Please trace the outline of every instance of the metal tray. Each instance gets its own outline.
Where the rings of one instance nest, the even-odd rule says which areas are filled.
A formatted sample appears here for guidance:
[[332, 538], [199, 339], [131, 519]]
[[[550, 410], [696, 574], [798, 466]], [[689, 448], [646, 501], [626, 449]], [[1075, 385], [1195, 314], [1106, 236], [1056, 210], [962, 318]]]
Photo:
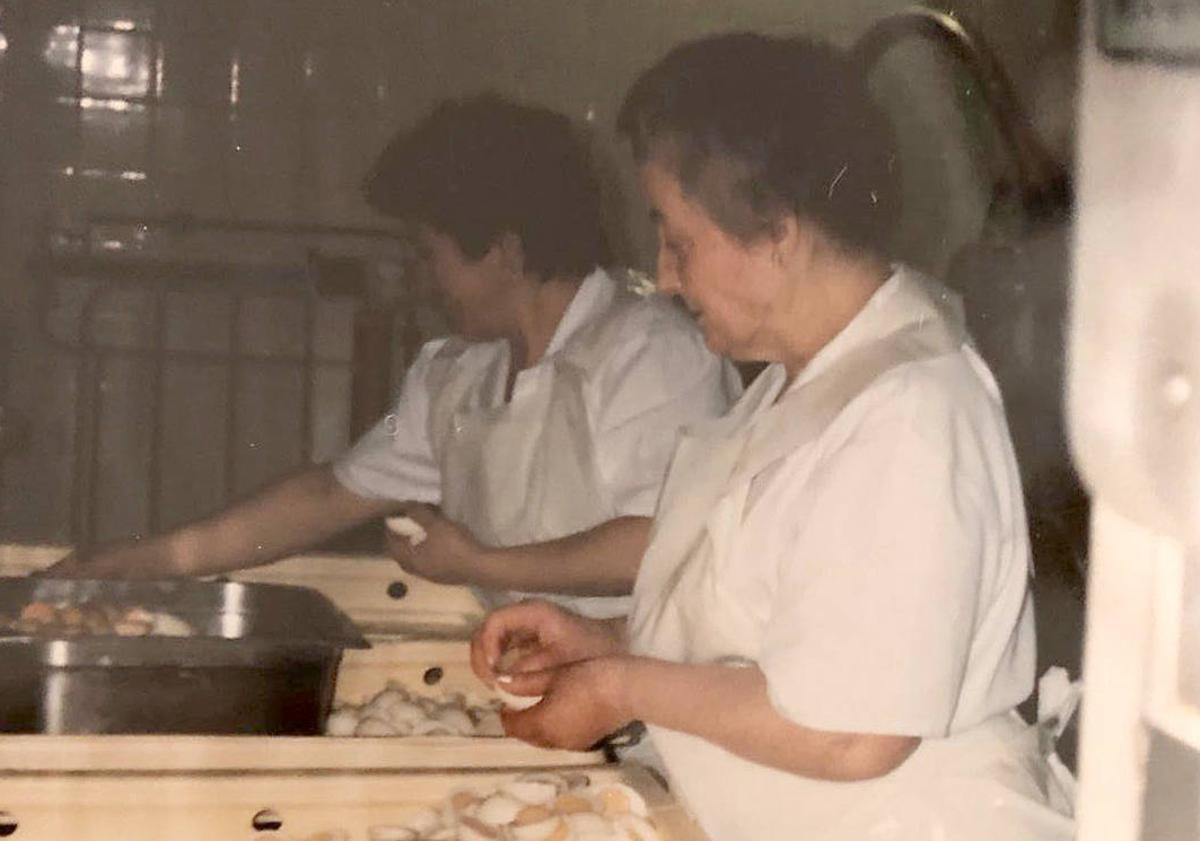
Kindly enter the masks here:
[[0, 732], [72, 734], [95, 733], [318, 734], [332, 700], [337, 669], [343, 649], [370, 647], [353, 623], [322, 595], [304, 588], [232, 582], [0, 578], [0, 614], [13, 615], [31, 601], [72, 602], [94, 601], [138, 606], [179, 616], [196, 630], [190, 637], [92, 635], [61, 638], [0, 633]]

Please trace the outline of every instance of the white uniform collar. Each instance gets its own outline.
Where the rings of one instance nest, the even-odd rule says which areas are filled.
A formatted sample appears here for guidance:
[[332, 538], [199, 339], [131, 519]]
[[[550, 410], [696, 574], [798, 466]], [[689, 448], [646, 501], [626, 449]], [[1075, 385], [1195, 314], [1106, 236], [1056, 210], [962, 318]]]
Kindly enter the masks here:
[[562, 348], [572, 336], [585, 326], [591, 323], [610, 306], [616, 293], [616, 286], [604, 269], [598, 268], [585, 277], [561, 319], [544, 354], [544, 358], [550, 357]]
[[863, 308], [837, 335], [818, 352], [790, 386], [789, 390], [809, 381], [838, 359], [858, 347], [910, 325], [940, 314], [956, 323], [963, 323], [961, 302], [956, 294], [941, 284], [902, 264], [893, 264], [891, 275], [871, 297]]

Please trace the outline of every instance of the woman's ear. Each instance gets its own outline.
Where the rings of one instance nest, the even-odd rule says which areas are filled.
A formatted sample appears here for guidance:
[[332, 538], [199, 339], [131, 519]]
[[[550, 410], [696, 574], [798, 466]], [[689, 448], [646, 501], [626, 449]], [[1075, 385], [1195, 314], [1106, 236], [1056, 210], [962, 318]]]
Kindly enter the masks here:
[[501, 235], [492, 247], [503, 269], [514, 277], [521, 277], [525, 272], [525, 265], [523, 243], [519, 235], [511, 231], [507, 231]]
[[781, 268], [799, 263], [804, 264], [810, 261], [815, 247], [814, 233], [812, 226], [805, 224], [794, 214], [786, 213], [778, 216], [771, 224], [768, 235], [770, 239], [773, 261]]

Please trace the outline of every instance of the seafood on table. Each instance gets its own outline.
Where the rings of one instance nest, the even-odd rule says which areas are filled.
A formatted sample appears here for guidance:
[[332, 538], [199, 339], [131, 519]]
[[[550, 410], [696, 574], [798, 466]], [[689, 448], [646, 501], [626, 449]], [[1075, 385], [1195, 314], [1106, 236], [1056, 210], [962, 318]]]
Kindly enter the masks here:
[[[593, 783], [585, 773], [532, 772], [518, 776], [486, 790], [461, 789], [450, 794], [442, 803], [423, 809], [394, 824], [381, 824], [370, 827], [365, 841], [661, 841], [643, 797], [635, 789], [620, 782]], [[331, 829], [306, 837], [302, 841], [359, 841], [344, 830]]]
[[449, 693], [437, 698], [412, 692], [397, 682], [389, 681], [385, 688], [361, 705], [346, 704], [335, 708], [326, 720], [325, 733], [331, 736], [432, 736], [499, 737], [504, 735], [499, 716], [499, 702], [471, 703], [462, 693]]
[[0, 615], [0, 634], [45, 637], [77, 637], [89, 635], [132, 637], [154, 636], [185, 637], [195, 636], [195, 630], [187, 621], [170, 613], [152, 610], [137, 604], [123, 604], [106, 601], [34, 601], [24, 605], [16, 616]]

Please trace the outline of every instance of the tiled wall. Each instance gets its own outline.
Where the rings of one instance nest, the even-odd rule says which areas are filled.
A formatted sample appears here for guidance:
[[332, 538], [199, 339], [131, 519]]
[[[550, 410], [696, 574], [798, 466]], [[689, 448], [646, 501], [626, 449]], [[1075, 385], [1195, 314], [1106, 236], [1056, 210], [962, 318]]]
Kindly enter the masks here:
[[[872, 19], [908, 4], [903, 0], [746, 0], [70, 0], [0, 0], [0, 29], [6, 36], [0, 79], [4, 187], [0, 200], [0, 401], [30, 417], [33, 431], [22, 451], [0, 463], [0, 539], [63, 540], [93, 532], [101, 538], [154, 529], [193, 516], [309, 458], [327, 458], [348, 438], [349, 358], [354, 300], [318, 296], [304, 266], [307, 249], [378, 255], [395, 249], [386, 239], [314, 233], [179, 232], [135, 223], [182, 212], [232, 225], [249, 223], [379, 229], [356, 192], [362, 173], [390, 133], [443, 96], [489, 87], [562, 109], [591, 130], [601, 168], [611, 176], [610, 227], [629, 242], [630, 259], [645, 259], [654, 246], [632, 193], [631, 170], [611, 128], [621, 94], [640, 68], [680, 39], [716, 29], [811, 30], [847, 43]], [[907, 118], [912, 251], [936, 267], [979, 227], [990, 174], [952, 135], [929, 130], [948, 123], [947, 97], [929, 94], [912, 99], [897, 75], [879, 82]], [[181, 281], [173, 269], [119, 282], [95, 300], [95, 330], [81, 332], [80, 310], [99, 280], [34, 271], [29, 262], [49, 241], [68, 254], [80, 251], [146, 265], [158, 258], [201, 267]], [[1029, 9], [975, 0], [968, 10], [1014, 55], [1062, 37], [1058, 4]], [[81, 513], [71, 503], [81, 486], [77, 452], [84, 408], [102, 403], [92, 478], [97, 506]], [[153, 341], [159, 330], [173, 356], [163, 367], [135, 354], [96, 356], [87, 343], [130, 351]], [[409, 300], [400, 307], [402, 345], [434, 329], [432, 316]], [[944, 69], [927, 55], [898, 56], [897, 65], [945, 87]], [[1037, 83], [1030, 61], [1008, 61], [1024, 90]], [[240, 342], [245, 365], [230, 377], [231, 335]], [[157, 434], [147, 414], [155, 393], [162, 396]], [[115, 215], [133, 224], [96, 224]]]

